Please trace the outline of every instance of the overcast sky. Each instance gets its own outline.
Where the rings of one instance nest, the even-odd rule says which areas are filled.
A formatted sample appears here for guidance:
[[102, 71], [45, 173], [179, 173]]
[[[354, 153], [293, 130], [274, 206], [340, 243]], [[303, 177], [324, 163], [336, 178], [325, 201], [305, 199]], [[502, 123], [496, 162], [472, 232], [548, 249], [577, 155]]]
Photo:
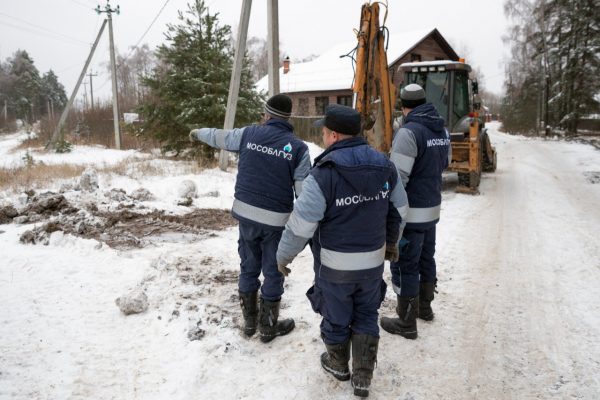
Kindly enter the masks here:
[[[30, 54], [41, 73], [53, 69], [67, 89], [67, 96], [71, 93], [104, 17], [92, 10], [99, 2], [91, 0], [1, 0], [0, 5], [0, 57], [3, 61], [18, 49], [24, 49]], [[502, 9], [503, 0], [476, 1], [472, 0], [389, 0], [389, 13], [386, 25], [392, 33], [436, 27], [454, 47], [458, 54], [474, 67], [480, 67], [485, 77], [484, 84], [490, 91], [501, 92], [503, 80], [503, 60], [506, 50], [500, 38], [506, 33], [506, 21]], [[336, 44], [355, 39], [353, 29], [358, 27], [363, 0], [279, 0], [279, 17], [281, 50], [289, 54], [292, 59], [305, 57], [311, 54], [320, 54]], [[112, 0], [111, 6], [120, 5], [121, 14], [113, 16], [115, 41], [119, 52], [125, 53], [140, 40], [165, 3], [165, 8], [140, 43], [149, 43], [152, 48], [163, 42], [167, 23], [177, 22], [177, 10], [184, 10], [189, 0]], [[108, 31], [106, 29], [92, 62], [92, 69], [100, 75], [94, 79], [94, 95], [110, 96], [110, 77], [104, 66], [109, 60]], [[239, 22], [242, 0], [205, 0], [211, 12], [219, 12], [221, 22], [232, 26], [235, 31]], [[266, 0], [253, 0], [249, 36], [266, 37]]]

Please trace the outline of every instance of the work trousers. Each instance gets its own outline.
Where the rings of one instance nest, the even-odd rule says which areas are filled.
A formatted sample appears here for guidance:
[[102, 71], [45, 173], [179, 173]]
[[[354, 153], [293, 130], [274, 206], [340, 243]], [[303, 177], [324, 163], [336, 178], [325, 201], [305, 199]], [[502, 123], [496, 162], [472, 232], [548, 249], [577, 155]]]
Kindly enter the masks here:
[[[284, 277], [278, 270], [276, 258], [276, 254], [278, 246], [282, 233], [282, 229], [270, 229], [261, 225], [239, 221], [239, 228], [238, 252], [241, 260], [241, 268], [239, 280], [239, 291], [246, 293], [254, 292], [261, 288], [261, 297], [269, 301], [279, 301], [284, 291], [283, 287]], [[264, 281], [261, 287], [260, 276], [262, 271]]]
[[381, 277], [353, 283], [339, 283], [326, 280], [317, 277], [313, 286], [308, 290], [307, 295], [314, 311], [318, 313], [323, 317], [320, 327], [323, 340], [326, 344], [338, 344], [346, 342], [352, 334], [364, 334], [379, 337], [378, 316], [378, 310], [385, 296], [387, 286]]
[[401, 248], [398, 262], [391, 263], [392, 282], [396, 293], [403, 297], [416, 297], [419, 293], [419, 282], [436, 282], [436, 264], [434, 259], [436, 239], [436, 225], [429, 228], [421, 229], [404, 228], [403, 237], [409, 242], [404, 248]]

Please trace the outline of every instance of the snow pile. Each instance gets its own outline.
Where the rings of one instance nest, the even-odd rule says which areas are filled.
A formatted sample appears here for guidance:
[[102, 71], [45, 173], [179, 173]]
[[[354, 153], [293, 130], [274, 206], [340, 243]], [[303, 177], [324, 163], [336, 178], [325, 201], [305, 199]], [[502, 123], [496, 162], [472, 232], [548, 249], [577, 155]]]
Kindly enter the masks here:
[[[313, 313], [305, 295], [314, 277], [312, 255], [307, 247], [292, 264], [282, 301], [281, 317], [296, 319], [295, 331], [266, 345], [256, 337], [247, 340], [240, 332], [242, 320], [237, 293], [239, 258], [237, 254], [237, 228], [230, 215], [236, 170], [209, 169], [197, 174], [184, 173], [183, 162], [152, 160], [169, 172], [162, 176], [97, 174], [97, 191], [78, 190], [76, 181], [58, 194], [59, 183], [48, 185], [52, 193], [0, 194], [0, 399], [89, 398], [189, 399], [194, 397], [232, 399], [292, 398], [303, 399], [348, 399], [352, 390], [349, 383], [336, 381], [321, 370], [318, 357], [324, 350], [319, 331], [320, 316]], [[382, 332], [371, 395], [371, 399], [488, 398], [595, 398], [600, 389], [599, 374], [600, 337], [598, 240], [600, 185], [595, 182], [600, 165], [597, 149], [587, 145], [509, 136], [497, 132], [497, 124], [490, 124], [490, 137], [498, 152], [498, 172], [483, 175], [479, 196], [456, 194], [457, 175], [445, 174], [441, 221], [437, 233], [438, 292], [432, 305], [437, 316], [433, 322], [418, 322], [419, 338], [411, 342]], [[197, 187], [192, 209], [178, 205], [180, 183], [189, 180]], [[394, 316], [395, 294], [389, 289], [379, 314]], [[0, 153], [6, 154], [19, 143], [14, 135], [0, 137]], [[96, 148], [90, 159], [103, 159], [105, 150]], [[320, 147], [310, 143], [311, 159], [320, 153]], [[22, 236], [37, 244], [21, 244]], [[390, 283], [389, 267], [383, 277]]]

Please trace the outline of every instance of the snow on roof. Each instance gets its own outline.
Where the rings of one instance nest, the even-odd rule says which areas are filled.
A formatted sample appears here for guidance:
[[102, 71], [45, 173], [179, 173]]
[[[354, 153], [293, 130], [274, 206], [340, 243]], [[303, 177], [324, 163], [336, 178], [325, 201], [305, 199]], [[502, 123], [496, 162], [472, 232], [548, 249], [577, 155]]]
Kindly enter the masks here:
[[[345, 57], [339, 57], [350, 52], [357, 45], [357, 41], [353, 40], [337, 45], [312, 61], [304, 63], [290, 64], [290, 69], [287, 74], [283, 74], [283, 68], [279, 68], [280, 80], [280, 92], [287, 93], [327, 90], [342, 90], [351, 88], [354, 74], [351, 58]], [[388, 64], [390, 65], [432, 32], [433, 28], [393, 34], [389, 35], [387, 54]], [[255, 85], [258, 90], [268, 92], [268, 75], [260, 79]]]

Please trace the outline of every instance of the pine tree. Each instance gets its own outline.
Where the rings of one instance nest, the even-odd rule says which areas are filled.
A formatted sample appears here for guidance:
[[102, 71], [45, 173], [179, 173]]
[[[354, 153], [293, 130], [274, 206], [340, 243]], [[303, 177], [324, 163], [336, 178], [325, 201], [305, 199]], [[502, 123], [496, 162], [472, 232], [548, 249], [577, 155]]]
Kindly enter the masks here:
[[41, 80], [38, 69], [35, 66], [33, 61], [26, 51], [18, 50], [9, 61], [9, 74], [13, 84], [9, 94], [11, 105], [15, 111], [16, 118], [20, 118], [32, 122], [39, 116], [38, 112], [39, 108], [39, 96], [41, 89]]
[[68, 99], [63, 85], [58, 80], [58, 78], [52, 70], [50, 70], [42, 76], [41, 83], [40, 103], [41, 103], [47, 106], [45, 113], [56, 113], [58, 110], [62, 110], [65, 106]]
[[[233, 58], [230, 27], [219, 25], [218, 14], [209, 14], [203, 0], [197, 0], [194, 4], [188, 5], [188, 11], [179, 13], [179, 24], [169, 25], [166, 37], [168, 43], [160, 46], [157, 51], [158, 64], [149, 78], [144, 78], [144, 84], [150, 88], [149, 101], [142, 105], [139, 110], [145, 121], [143, 130], [163, 142], [165, 149], [179, 150], [189, 145], [187, 137], [191, 126], [222, 127], [224, 122]], [[235, 122], [235, 126], [243, 126], [258, 120], [261, 107], [262, 99], [253, 89], [248, 60], [246, 58], [242, 75]]]

